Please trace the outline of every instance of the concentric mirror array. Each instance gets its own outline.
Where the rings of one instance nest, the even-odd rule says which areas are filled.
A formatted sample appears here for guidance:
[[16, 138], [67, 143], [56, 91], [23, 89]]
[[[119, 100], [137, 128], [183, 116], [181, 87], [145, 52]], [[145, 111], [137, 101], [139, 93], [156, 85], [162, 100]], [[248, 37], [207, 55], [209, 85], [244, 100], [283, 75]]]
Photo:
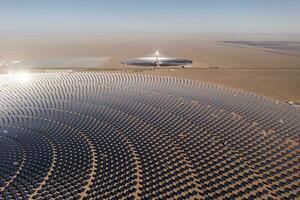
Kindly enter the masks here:
[[122, 64], [138, 66], [150, 66], [154, 67], [167, 66], [183, 66], [183, 67], [191, 65], [193, 62], [193, 61], [185, 59], [175, 58], [161, 57], [159, 51], [156, 51], [153, 57], [143, 57], [130, 59], [126, 59], [120, 62], [122, 63]]
[[31, 79], [25, 82], [10, 79], [5, 75], [0, 76], [0, 199], [46, 199], [50, 198], [61, 199], [106, 199], [113, 198], [150, 199], [154, 198], [169, 199], [184, 199], [195, 198], [199, 199], [236, 198], [282, 198], [295, 199], [300, 196], [300, 152], [299, 143], [300, 115], [294, 108], [286, 104], [269, 100], [250, 93], [240, 92], [191, 81], [166, 77], [159, 77], [140, 75], [100, 73], [53, 73], [48, 74], [32, 74]]
[[153, 67], [162, 66], [185, 66], [193, 64], [191, 60], [172, 58], [160, 58], [158, 59], [154, 57], [146, 57], [144, 58], [138, 58], [128, 59], [121, 61], [122, 64], [138, 66], [155, 66]]

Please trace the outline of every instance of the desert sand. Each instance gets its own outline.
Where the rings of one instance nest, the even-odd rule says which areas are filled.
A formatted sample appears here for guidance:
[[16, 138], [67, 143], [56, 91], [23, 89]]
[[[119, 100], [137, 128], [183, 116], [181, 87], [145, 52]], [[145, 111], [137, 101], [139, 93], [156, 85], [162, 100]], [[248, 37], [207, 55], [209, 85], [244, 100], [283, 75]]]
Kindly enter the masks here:
[[[204, 40], [201, 38], [188, 38], [183, 37], [177, 38], [147, 38], [139, 37], [135, 38], [98, 36], [99, 35], [81, 36], [62, 36], [20, 35], [2, 35], [0, 38], [0, 60], [15, 60], [52, 58], [52, 59], [64, 57], [103, 57], [108, 58], [97, 70], [104, 70], [125, 71], [129, 73], [140, 73], [167, 76], [172, 76], [185, 78], [218, 85], [225, 87], [252, 92], [278, 100], [300, 102], [300, 53], [293, 48], [291, 52], [286, 46], [280, 50], [277, 44], [276, 49], [267, 46], [259, 45], [246, 45], [242, 43], [227, 43], [215, 40]], [[159, 50], [164, 55], [174, 57], [192, 59], [194, 62], [191, 68], [154, 69], [125, 66], [119, 63], [123, 59], [151, 55], [155, 50]], [[0, 72], [7, 73], [6, 67], [1, 67]]]

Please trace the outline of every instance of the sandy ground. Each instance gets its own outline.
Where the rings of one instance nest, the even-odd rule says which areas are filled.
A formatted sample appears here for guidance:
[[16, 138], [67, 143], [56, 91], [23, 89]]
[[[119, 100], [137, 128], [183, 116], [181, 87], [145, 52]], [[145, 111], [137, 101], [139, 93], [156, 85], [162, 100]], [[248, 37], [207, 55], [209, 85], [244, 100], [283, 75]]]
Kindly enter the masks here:
[[[130, 71], [130, 73], [140, 73], [180, 77], [211, 83], [223, 86], [252, 92], [282, 101], [300, 101], [300, 52], [289, 52], [288, 49], [281, 50], [277, 48], [276, 51], [271, 49], [260, 47], [226, 43], [215, 41], [204, 41], [200, 38], [187, 39], [183, 38], [178, 39], [174, 38], [170, 39], [146, 38], [125, 38], [119, 37], [111, 38], [95, 36], [83, 37], [42, 36], [38, 35], [34, 36], [11, 36], [0, 36], [0, 60], [16, 60], [40, 58], [71, 57], [109, 57], [110, 59], [101, 66], [99, 66], [99, 70], [104, 70]], [[176, 69], [168, 70], [164, 69], [150, 70], [142, 68], [131, 70], [119, 63], [123, 59], [151, 55], [155, 50], [159, 50], [164, 55], [174, 57], [193, 59], [194, 63], [191, 69]], [[4, 68], [0, 68], [0, 72], [6, 72]]]
[[146, 71], [142, 73], [148, 74], [157, 75], [178, 77], [185, 78], [218, 85], [230, 88], [252, 92], [278, 100], [285, 101], [293, 101], [297, 102], [300, 101], [300, 69], [261, 69], [257, 70], [249, 69], [177, 69], [173, 70], [158, 70]]

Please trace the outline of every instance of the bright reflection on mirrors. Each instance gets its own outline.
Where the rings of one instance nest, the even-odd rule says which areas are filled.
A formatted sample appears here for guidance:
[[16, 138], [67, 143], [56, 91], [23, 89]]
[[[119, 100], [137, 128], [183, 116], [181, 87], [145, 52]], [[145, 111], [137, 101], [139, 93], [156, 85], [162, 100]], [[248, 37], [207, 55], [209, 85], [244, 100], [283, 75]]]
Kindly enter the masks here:
[[12, 81], [20, 83], [27, 83], [31, 81], [32, 77], [30, 73], [23, 71], [17, 71], [15, 72], [9, 72], [7, 75], [9, 80]]

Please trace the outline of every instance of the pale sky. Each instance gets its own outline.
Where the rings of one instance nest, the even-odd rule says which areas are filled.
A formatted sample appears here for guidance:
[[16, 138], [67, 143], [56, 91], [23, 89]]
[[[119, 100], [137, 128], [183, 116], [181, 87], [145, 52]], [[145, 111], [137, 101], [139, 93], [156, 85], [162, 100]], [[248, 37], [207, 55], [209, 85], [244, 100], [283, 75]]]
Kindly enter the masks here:
[[300, 33], [300, 0], [150, 0], [52, 0], [0, 0], [0, 32], [91, 32], [126, 32], [128, 33], [136, 31], [166, 31], [199, 33]]

